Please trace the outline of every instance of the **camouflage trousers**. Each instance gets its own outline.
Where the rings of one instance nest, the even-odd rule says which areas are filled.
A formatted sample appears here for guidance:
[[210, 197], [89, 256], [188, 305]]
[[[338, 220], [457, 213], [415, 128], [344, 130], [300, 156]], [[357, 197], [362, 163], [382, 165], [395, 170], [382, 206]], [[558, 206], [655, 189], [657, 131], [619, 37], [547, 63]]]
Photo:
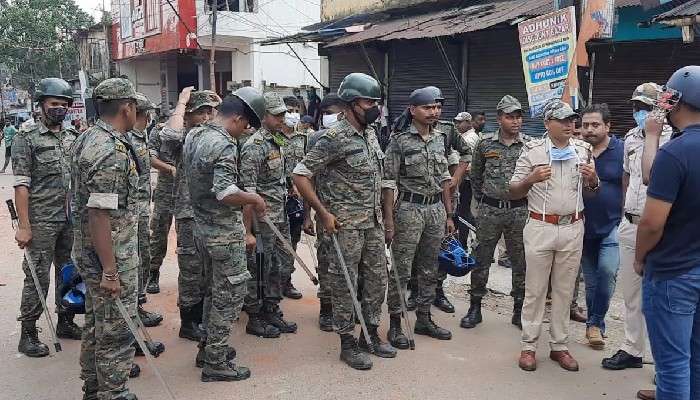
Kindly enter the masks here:
[[177, 247], [176, 251], [177, 255], [179, 271], [178, 276], [178, 307], [183, 308], [191, 307], [201, 302], [204, 296], [203, 294], [204, 276], [201, 257], [198, 253], [198, 249], [195, 240], [195, 234], [196, 224], [194, 218], [183, 218], [181, 219], [176, 219]]
[[61, 266], [71, 260], [71, 251], [73, 240], [72, 226], [64, 222], [42, 222], [32, 224], [32, 239], [26, 251], [22, 266], [25, 276], [22, 290], [19, 321], [35, 321], [39, 319], [43, 311], [39, 295], [28, 265], [27, 255], [34, 266], [45, 298], [47, 296], [50, 283], [50, 274], [52, 262], [54, 266], [55, 303], [57, 306], [57, 310], [60, 314], [60, 295], [57, 285]]
[[149, 276], [151, 255], [150, 252], [149, 217], [147, 216], [140, 216], [138, 220], [138, 248], [139, 258], [138, 273], [139, 277], [138, 282], [138, 289], [139, 303], [144, 302], [146, 295], [145, 288], [147, 284]]
[[512, 287], [511, 296], [517, 299], [523, 299], [525, 294], [525, 259], [523, 241], [523, 230], [528, 218], [528, 210], [527, 206], [508, 209], [501, 209], [481, 203], [477, 219], [477, 235], [479, 242], [475, 251], [477, 266], [471, 273], [471, 297], [480, 298], [486, 295], [489, 272], [497, 244], [502, 235], [504, 236], [507, 250], [512, 264]]
[[150, 222], [150, 243], [151, 253], [150, 270], [154, 271], [158, 271], [162, 264], [167, 251], [168, 237], [173, 218], [174, 201], [173, 198], [173, 180], [172, 176], [162, 174], [159, 174], [155, 189], [152, 196], [154, 204]]
[[[100, 400], [112, 400], [128, 392], [127, 383], [133, 362], [135, 350], [133, 346], [134, 338], [111, 296], [100, 288], [101, 270], [96, 254], [85, 261], [90, 265], [79, 265], [78, 267], [87, 287], [85, 323], [83, 333], [80, 356], [81, 378], [84, 382], [85, 398], [96, 398]], [[122, 288], [120, 298], [131, 318], [136, 318], [138, 280], [139, 268], [132, 268], [119, 274]]]
[[[337, 235], [338, 242], [352, 282], [360, 301], [365, 322], [370, 326], [378, 326], [380, 322], [381, 308], [385, 297], [387, 281], [384, 232], [382, 227], [377, 224], [374, 228], [364, 229], [353, 229], [345, 228], [340, 230]], [[333, 254], [330, 258], [329, 271], [329, 281], [331, 289], [334, 324], [337, 334], [353, 334], [355, 323], [355, 311], [353, 307], [353, 301], [334, 247], [331, 246]], [[362, 283], [358, 289], [358, 278]]]
[[317, 266], [316, 270], [319, 282], [317, 296], [321, 301], [331, 301], [332, 292], [331, 291], [329, 273], [329, 266], [333, 258], [335, 258], [335, 253], [331, 239], [324, 231], [323, 227], [320, 221], [317, 221], [316, 226], [316, 242]]
[[[247, 268], [252, 278], [248, 283], [248, 289], [245, 301], [245, 311], [250, 314], [258, 314], [264, 305], [271, 304], [279, 304], [282, 298], [282, 292], [283, 276], [289, 273], [290, 269], [289, 265], [294, 263], [293, 255], [288, 254], [268, 225], [263, 222], [258, 222], [256, 228], [256, 239], [262, 244], [263, 260], [262, 269], [256, 264], [257, 250], [248, 254], [247, 259]], [[281, 223], [275, 223], [275, 225], [285, 237], [289, 240], [289, 225], [287, 220]], [[258, 285], [262, 285], [262, 299], [258, 294]], [[262, 275], [260, 276], [259, 269]]]
[[[438, 280], [438, 268], [437, 259], [445, 232], [446, 214], [443, 203], [439, 202], [431, 205], [421, 205], [402, 201], [395, 211], [395, 233], [392, 244], [395, 267], [398, 271], [402, 287], [405, 292], [413, 268], [416, 274], [415, 283], [413, 289], [416, 293], [417, 313], [429, 313], [431, 305], [435, 298], [435, 291]], [[389, 281], [387, 300], [389, 314], [395, 314], [401, 311], [400, 295], [393, 276]]]
[[203, 239], [198, 237], [197, 244], [205, 274], [204, 322], [207, 332], [205, 351], [205, 362], [211, 365], [220, 365], [226, 362], [227, 346], [232, 325], [239, 315], [242, 308], [246, 292], [246, 284], [251, 277], [246, 267], [245, 242], [234, 242], [227, 244], [216, 245], [206, 244]]

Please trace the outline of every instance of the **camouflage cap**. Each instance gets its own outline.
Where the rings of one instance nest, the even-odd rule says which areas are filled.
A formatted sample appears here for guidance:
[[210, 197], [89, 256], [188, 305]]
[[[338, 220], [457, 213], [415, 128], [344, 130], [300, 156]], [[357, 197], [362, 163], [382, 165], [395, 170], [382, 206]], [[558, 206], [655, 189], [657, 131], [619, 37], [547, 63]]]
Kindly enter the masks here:
[[455, 121], [468, 121], [472, 120], [472, 117], [470, 113], [468, 112], [459, 112], [454, 118]]
[[499, 102], [497, 106], [497, 110], [507, 114], [517, 111], [523, 111], [521, 103], [514, 97], [510, 95], [505, 95]]
[[264, 95], [266, 110], [267, 113], [273, 115], [278, 115], [286, 112], [287, 108], [284, 102], [282, 97], [279, 93], [273, 92], [265, 92]]
[[187, 103], [185, 111], [189, 113], [195, 111], [200, 108], [205, 106], [216, 107], [222, 102], [221, 98], [214, 92], [209, 90], [191, 91], [190, 97]]
[[657, 98], [661, 88], [658, 84], [652, 82], [648, 82], [640, 85], [634, 91], [632, 96], [631, 101], [639, 101], [650, 106], [653, 105]]
[[136, 92], [136, 96], [137, 106], [136, 104], [137, 111], [145, 111], [149, 110], [157, 108], [156, 107], [145, 95], [139, 92]]
[[93, 98], [99, 100], [136, 99], [136, 92], [133, 86], [129, 80], [122, 78], [111, 78], [103, 81], [93, 90]]
[[559, 120], [563, 120], [575, 116], [579, 115], [573, 110], [569, 104], [559, 99], [556, 99], [549, 102], [545, 107], [543, 112], [543, 116], [545, 121], [554, 119]]

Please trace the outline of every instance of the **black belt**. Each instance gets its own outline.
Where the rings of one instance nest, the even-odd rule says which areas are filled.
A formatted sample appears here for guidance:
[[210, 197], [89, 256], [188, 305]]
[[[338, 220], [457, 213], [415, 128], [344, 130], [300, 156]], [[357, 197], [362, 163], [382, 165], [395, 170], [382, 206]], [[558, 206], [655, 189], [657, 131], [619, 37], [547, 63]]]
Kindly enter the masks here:
[[417, 204], [427, 205], [430, 204], [434, 204], [441, 201], [441, 194], [431, 195], [433, 196], [427, 196], [415, 193], [407, 192], [403, 192], [401, 195], [401, 199], [405, 201]]
[[625, 212], [624, 215], [628, 222], [635, 225], [638, 225], [641, 219], [641, 216], [640, 216]]
[[517, 200], [502, 200], [494, 198], [489, 197], [485, 195], [482, 198], [482, 202], [490, 206], [501, 209], [506, 209], [522, 207], [527, 206], [528, 203], [526, 198], [521, 199]]

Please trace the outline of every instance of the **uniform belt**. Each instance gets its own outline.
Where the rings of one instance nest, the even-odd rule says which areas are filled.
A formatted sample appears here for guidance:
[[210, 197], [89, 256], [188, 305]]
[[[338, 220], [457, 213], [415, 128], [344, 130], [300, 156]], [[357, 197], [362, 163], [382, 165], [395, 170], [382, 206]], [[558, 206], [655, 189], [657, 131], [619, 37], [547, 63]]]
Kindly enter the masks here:
[[641, 219], [641, 216], [625, 212], [624, 215], [628, 222], [635, 225], [638, 225]]
[[578, 221], [583, 219], [583, 213], [581, 210], [578, 214], [578, 218], [575, 213], [566, 215], [554, 215], [548, 214], [544, 215], [530, 211], [530, 218], [556, 225], [565, 225], [572, 224]]
[[415, 193], [407, 192], [403, 192], [401, 195], [401, 199], [408, 202], [425, 205], [431, 204], [435, 204], [441, 200], [441, 194], [431, 195], [433, 196], [427, 196]]
[[528, 203], [526, 198], [521, 199], [517, 200], [502, 200], [494, 198], [484, 195], [482, 198], [482, 202], [490, 206], [501, 209], [505, 209], [516, 208], [520, 207], [527, 206]]

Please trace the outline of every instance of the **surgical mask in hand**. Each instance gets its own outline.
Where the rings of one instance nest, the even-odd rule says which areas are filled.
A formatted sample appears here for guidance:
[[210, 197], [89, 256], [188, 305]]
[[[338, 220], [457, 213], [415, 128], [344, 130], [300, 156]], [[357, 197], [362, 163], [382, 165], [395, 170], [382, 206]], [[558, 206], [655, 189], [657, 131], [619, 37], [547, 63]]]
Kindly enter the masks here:
[[285, 116], [285, 123], [288, 127], [293, 128], [300, 122], [300, 114], [298, 113], [286, 113]]
[[645, 122], [649, 113], [647, 110], [638, 110], [633, 113], [633, 116], [635, 120], [638, 127], [643, 129], [645, 125]]
[[324, 114], [322, 117], [322, 125], [326, 128], [330, 128], [334, 126], [334, 125], [338, 123], [338, 119], [339, 113], [334, 113], [336, 114]]

